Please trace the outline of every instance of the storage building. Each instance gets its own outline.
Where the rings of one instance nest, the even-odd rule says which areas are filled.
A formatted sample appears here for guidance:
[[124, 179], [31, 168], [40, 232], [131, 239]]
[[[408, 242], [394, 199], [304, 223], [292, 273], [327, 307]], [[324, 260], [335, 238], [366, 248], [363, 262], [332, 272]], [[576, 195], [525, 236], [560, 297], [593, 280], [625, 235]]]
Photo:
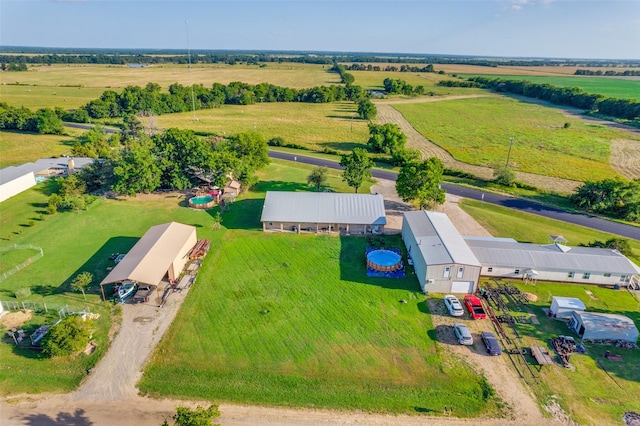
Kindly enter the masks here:
[[586, 309], [585, 305], [581, 300], [577, 298], [565, 297], [553, 296], [551, 306], [549, 312], [550, 316], [557, 318], [562, 318], [567, 319], [571, 318], [573, 311], [585, 311]]
[[197, 242], [196, 227], [175, 222], [171, 222], [151, 227], [115, 267], [101, 283], [103, 297], [106, 301], [103, 285], [121, 282], [128, 280], [143, 284], [158, 285], [165, 277], [169, 280], [177, 279], [189, 259], [189, 253]]
[[589, 312], [573, 311], [569, 325], [580, 337], [586, 340], [621, 340], [633, 343], [638, 342], [639, 333], [637, 328], [632, 319], [622, 315]]
[[416, 275], [424, 292], [445, 293], [473, 293], [477, 290], [477, 286], [482, 266], [446, 214], [441, 212], [421, 211], [404, 212], [402, 228], [402, 236], [409, 255], [412, 260]]
[[267, 191], [261, 218], [264, 231], [321, 232], [340, 232], [348, 234], [382, 233], [386, 222], [386, 217], [383, 196], [378, 194], [355, 194], [315, 192], [301, 192]]

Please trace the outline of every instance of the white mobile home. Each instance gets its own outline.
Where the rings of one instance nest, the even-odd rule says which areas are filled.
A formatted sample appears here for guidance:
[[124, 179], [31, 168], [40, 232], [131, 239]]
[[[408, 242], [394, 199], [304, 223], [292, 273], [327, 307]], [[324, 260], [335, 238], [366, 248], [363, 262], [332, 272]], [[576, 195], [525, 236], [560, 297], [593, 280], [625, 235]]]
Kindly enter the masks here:
[[402, 229], [402, 236], [409, 255], [412, 260], [416, 275], [424, 292], [445, 293], [472, 293], [476, 291], [481, 269], [481, 265], [453, 224], [444, 213], [425, 211], [412, 211], [404, 213]]

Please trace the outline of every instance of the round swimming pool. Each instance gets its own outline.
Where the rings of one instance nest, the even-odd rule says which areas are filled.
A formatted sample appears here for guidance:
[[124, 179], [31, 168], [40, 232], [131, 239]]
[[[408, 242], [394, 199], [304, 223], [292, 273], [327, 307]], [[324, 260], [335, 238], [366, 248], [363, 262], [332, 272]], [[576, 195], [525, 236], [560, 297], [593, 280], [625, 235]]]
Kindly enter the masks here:
[[367, 254], [367, 266], [375, 271], [386, 272], [395, 271], [402, 268], [402, 259], [400, 255], [392, 251], [383, 249], [372, 251]]
[[202, 209], [208, 209], [214, 206], [215, 202], [213, 197], [209, 195], [205, 196], [193, 197], [189, 200], [189, 206], [193, 208]]

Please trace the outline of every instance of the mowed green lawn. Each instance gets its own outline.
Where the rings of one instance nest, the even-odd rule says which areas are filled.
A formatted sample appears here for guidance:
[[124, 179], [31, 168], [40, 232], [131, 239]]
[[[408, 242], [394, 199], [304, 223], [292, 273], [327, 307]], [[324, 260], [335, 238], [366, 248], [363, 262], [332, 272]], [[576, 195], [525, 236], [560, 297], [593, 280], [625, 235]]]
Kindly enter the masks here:
[[[459, 416], [473, 416], [491, 410], [492, 403], [483, 398], [481, 378], [458, 359], [444, 359], [430, 332], [432, 325], [415, 277], [398, 280], [366, 277], [365, 239], [349, 237], [281, 235], [229, 228], [225, 233], [222, 247], [207, 260], [183, 307], [146, 368], [139, 386], [142, 392], [159, 397], [193, 398], [256, 404], [331, 408], [403, 413], [440, 412], [445, 404], [453, 404]], [[402, 247], [398, 237], [387, 241], [395, 247]], [[232, 207], [241, 214], [241, 201]]]
[[[458, 160], [471, 164], [491, 166], [505, 163], [508, 154], [510, 137], [514, 137], [510, 160], [514, 170], [581, 181], [611, 178], [619, 176], [609, 164], [610, 150], [610, 141], [616, 139], [640, 139], [625, 132], [567, 117], [555, 109], [522, 102], [507, 97], [495, 96], [430, 103], [414, 103], [394, 105], [413, 126], [427, 138], [448, 151]], [[564, 128], [564, 123], [570, 123], [570, 128]]]
[[211, 132], [216, 134], [225, 135], [254, 130], [262, 134], [268, 139], [278, 136], [283, 137], [286, 143], [300, 144], [314, 150], [326, 148], [344, 151], [348, 151], [356, 147], [363, 147], [368, 138], [368, 122], [357, 117], [357, 106], [352, 102], [340, 102], [316, 104], [315, 103], [265, 103], [241, 106], [226, 105], [219, 108], [196, 111], [197, 121], [193, 122], [193, 112], [163, 115], [156, 118], [157, 126], [167, 129], [173, 127], [191, 129], [197, 132]]
[[540, 84], [549, 84], [560, 87], [577, 87], [582, 89], [586, 92], [617, 98], [633, 99], [640, 100], [640, 80], [633, 78], [607, 77], [591, 76], [537, 76], [529, 75], [525, 76], [521, 75], [493, 75], [460, 74], [460, 76], [467, 78], [475, 76], [480, 76], [490, 78], [498, 78], [510, 80], [524, 80]]

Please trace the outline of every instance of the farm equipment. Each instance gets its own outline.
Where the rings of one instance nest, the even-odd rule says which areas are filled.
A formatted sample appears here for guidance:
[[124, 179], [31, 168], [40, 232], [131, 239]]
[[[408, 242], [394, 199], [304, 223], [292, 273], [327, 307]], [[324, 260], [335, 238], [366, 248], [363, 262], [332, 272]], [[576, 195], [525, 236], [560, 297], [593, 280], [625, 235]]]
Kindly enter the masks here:
[[575, 341], [572, 337], [568, 336], [559, 336], [552, 340], [552, 344], [558, 355], [562, 363], [565, 368], [571, 368], [570, 360], [570, 356], [572, 353], [577, 351], [577, 347]]

